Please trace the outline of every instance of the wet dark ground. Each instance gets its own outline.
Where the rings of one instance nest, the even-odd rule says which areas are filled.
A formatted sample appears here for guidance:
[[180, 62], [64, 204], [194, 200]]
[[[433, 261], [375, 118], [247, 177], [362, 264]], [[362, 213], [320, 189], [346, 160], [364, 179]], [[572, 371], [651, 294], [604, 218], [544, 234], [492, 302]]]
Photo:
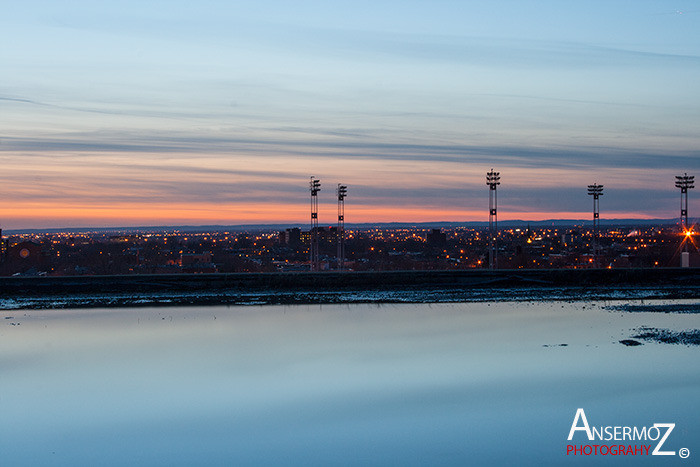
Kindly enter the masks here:
[[641, 304], [633, 305], [635, 304], [612, 305], [605, 308], [614, 311], [633, 312], [640, 312], [671, 313], [688, 313], [695, 314], [700, 313], [700, 303], [688, 303], [686, 304]]
[[[331, 272], [311, 273], [258, 273], [51, 277], [0, 277], [0, 309], [29, 309], [164, 306], [259, 305], [395, 303], [457, 303], [461, 302], [561, 300], [572, 301], [662, 299], [700, 299], [700, 268], [670, 268], [662, 269], [512, 270]], [[666, 311], [643, 309], [638, 311]], [[619, 311], [637, 311], [631, 308]]]
[[[692, 329], [677, 331], [643, 326], [633, 330], [637, 333], [632, 335], [630, 339], [625, 339], [618, 341], [622, 344], [628, 346], [635, 346], [644, 345], [639, 340], [650, 342], [669, 344], [675, 344], [693, 346], [700, 345], [700, 329]], [[609, 305], [604, 308], [608, 310], [635, 313], [700, 314], [700, 303], [646, 304], [631, 304]]]
[[666, 329], [662, 329], [646, 327], [640, 327], [636, 335], [633, 336], [634, 338], [649, 341], [668, 344], [695, 345], [700, 345], [700, 330], [696, 329], [692, 330], [674, 331]]

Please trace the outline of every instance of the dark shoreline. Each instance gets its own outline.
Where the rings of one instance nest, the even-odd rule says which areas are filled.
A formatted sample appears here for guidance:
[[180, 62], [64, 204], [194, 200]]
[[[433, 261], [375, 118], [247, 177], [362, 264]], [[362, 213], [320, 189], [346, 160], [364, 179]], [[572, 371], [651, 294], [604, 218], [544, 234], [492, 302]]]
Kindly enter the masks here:
[[505, 300], [595, 300], [635, 298], [700, 298], [700, 269], [666, 269], [506, 270], [429, 271], [260, 273], [50, 277], [0, 277], [0, 309], [200, 305], [355, 303], [416, 303]]

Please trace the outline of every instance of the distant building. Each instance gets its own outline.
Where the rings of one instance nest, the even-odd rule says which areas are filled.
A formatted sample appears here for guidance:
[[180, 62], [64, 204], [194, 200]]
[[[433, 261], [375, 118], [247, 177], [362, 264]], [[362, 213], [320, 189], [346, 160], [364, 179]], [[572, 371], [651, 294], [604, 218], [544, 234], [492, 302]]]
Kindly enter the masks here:
[[133, 243], [139, 240], [137, 235], [114, 235], [109, 237], [109, 241], [115, 243]]
[[441, 229], [432, 229], [427, 235], [427, 242], [429, 246], [439, 248], [444, 248], [447, 243], [447, 238], [446, 233], [442, 232]]
[[289, 228], [279, 234], [279, 239], [281, 244], [285, 244], [294, 247], [300, 244], [302, 240], [301, 237], [301, 228]]
[[[319, 243], [323, 244], [324, 243], [335, 242], [337, 237], [337, 227], [333, 226], [327, 227], [318, 227], [317, 231]], [[300, 231], [300, 240], [303, 242], [309, 244], [311, 235], [309, 231]]]
[[179, 264], [183, 273], [214, 273], [218, 272], [216, 265], [212, 261], [212, 253], [209, 251], [201, 253], [181, 253]]

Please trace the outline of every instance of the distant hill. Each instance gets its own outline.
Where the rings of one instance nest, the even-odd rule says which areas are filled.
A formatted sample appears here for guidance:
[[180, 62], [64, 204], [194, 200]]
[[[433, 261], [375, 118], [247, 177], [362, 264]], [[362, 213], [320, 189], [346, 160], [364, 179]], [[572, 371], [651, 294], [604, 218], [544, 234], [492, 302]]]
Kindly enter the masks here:
[[[295, 227], [308, 230], [309, 224], [298, 224], [253, 224], [231, 225], [205, 225], [195, 226], [191, 225], [169, 226], [108, 227], [104, 228], [87, 227], [75, 228], [29, 229], [3, 230], [4, 235], [54, 233], [85, 233], [89, 232], [122, 234], [123, 233], [149, 233], [178, 231], [183, 232], [268, 232], [277, 231]], [[440, 222], [422, 222], [358, 223], [346, 224], [346, 229], [357, 229], [380, 228], [384, 229], [407, 228], [455, 228], [459, 227], [474, 228], [483, 228], [488, 227], [488, 221], [457, 222], [449, 221]], [[506, 220], [498, 222], [499, 228], [522, 227], [561, 227], [588, 226], [592, 225], [592, 220], [572, 219], [549, 219], [536, 221], [520, 220]], [[679, 219], [601, 219], [601, 225], [609, 227], [622, 227], [676, 225]], [[329, 222], [320, 226], [333, 226]]]

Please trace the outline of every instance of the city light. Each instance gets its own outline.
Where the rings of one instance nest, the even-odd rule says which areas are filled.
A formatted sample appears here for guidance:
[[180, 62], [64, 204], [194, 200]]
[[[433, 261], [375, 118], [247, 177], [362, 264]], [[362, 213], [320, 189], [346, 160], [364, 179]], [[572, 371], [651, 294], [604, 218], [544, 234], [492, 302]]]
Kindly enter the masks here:
[[[166, 274], [217, 272], [292, 272], [308, 270], [310, 230], [296, 227], [277, 231], [131, 232], [74, 232], [13, 234], [4, 238], [4, 261], [0, 263], [0, 275], [41, 275]], [[666, 267], [676, 262], [680, 249], [678, 238], [694, 247], [695, 228], [679, 233], [676, 226], [618, 226], [598, 231], [599, 238], [609, 246], [595, 258], [590, 253], [592, 228], [571, 225], [557, 228], [546, 227], [508, 228], [498, 232], [499, 269], [566, 268], [591, 267], [598, 259], [599, 267], [625, 268], [634, 267]], [[344, 246], [346, 253], [343, 271], [467, 269], [489, 267], [488, 257], [492, 247], [486, 228], [459, 226], [440, 229], [384, 226], [346, 229]], [[335, 226], [319, 226], [317, 231], [319, 246], [319, 264], [325, 269], [336, 260], [338, 234]], [[441, 235], [430, 235], [436, 229]]]

